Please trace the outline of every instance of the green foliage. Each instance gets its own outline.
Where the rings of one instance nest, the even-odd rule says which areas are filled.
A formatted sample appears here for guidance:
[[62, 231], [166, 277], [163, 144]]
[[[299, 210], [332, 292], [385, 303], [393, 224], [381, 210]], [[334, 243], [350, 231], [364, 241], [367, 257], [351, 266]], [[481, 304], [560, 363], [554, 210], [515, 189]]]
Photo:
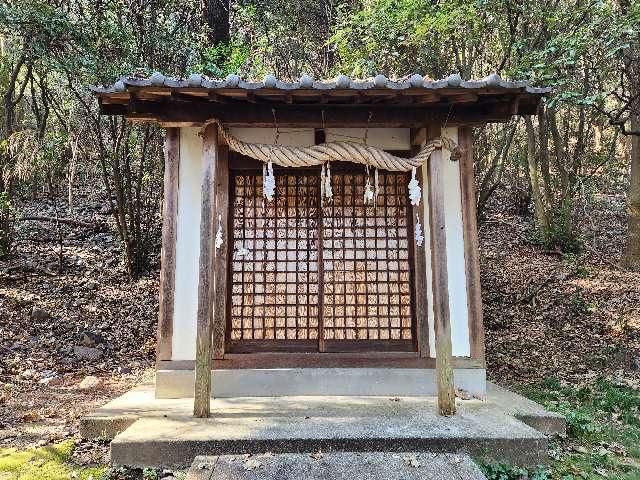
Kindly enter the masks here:
[[589, 315], [595, 313], [597, 310], [597, 306], [594, 304], [586, 300], [585, 299], [581, 290], [579, 287], [576, 287], [570, 299], [571, 303], [576, 315]]
[[582, 439], [594, 439], [598, 437], [596, 436], [602, 432], [601, 428], [594, 420], [591, 414], [588, 410], [575, 410], [567, 413], [565, 417], [567, 424], [567, 433], [575, 438]]
[[101, 478], [105, 470], [103, 467], [82, 468], [69, 464], [75, 444], [71, 439], [61, 443], [41, 448], [24, 450], [8, 449], [0, 449], [0, 478], [8, 480], [66, 480], [70, 478], [81, 480], [96, 479]]
[[8, 255], [11, 251], [14, 239], [15, 212], [9, 196], [7, 192], [0, 192], [0, 256]]
[[566, 254], [577, 254], [583, 252], [584, 244], [580, 231], [552, 216], [550, 223], [550, 228], [543, 233], [538, 229], [531, 231], [529, 237], [530, 243], [549, 250], [558, 250]]
[[159, 474], [157, 470], [152, 468], [145, 468], [143, 471], [143, 479], [146, 480], [157, 480], [160, 478]]
[[65, 61], [66, 55], [77, 45], [82, 42], [82, 33], [68, 14], [50, 2], [37, 0], [13, 0], [12, 2], [0, 2], [0, 32], [9, 37], [27, 38], [28, 42], [24, 44], [24, 53], [30, 58], [39, 62], [44, 66], [51, 68]]
[[474, 68], [463, 61], [464, 52], [459, 49], [470, 39], [479, 39], [482, 35], [487, 45], [492, 44], [499, 37], [499, 27], [492, 13], [497, 4], [465, 0], [446, 2], [425, 2], [418, 0], [376, 0], [365, 3], [363, 7], [355, 12], [345, 5], [338, 9], [338, 20], [329, 42], [336, 50], [338, 57], [335, 71], [343, 71], [358, 76], [366, 76], [381, 72], [400, 76], [416, 71], [438, 78], [458, 70], [468, 77]]
[[559, 390], [563, 387], [562, 386], [560, 382], [557, 378], [553, 377], [549, 377], [543, 381], [541, 385], [541, 387], [547, 390], [550, 390], [555, 391]]
[[604, 378], [596, 379], [592, 384], [579, 387], [561, 386], [557, 379], [549, 378], [539, 386], [524, 388], [524, 394], [548, 408], [563, 414], [567, 422], [567, 437], [552, 444], [551, 478], [566, 479], [581, 478], [594, 479], [605, 477], [627, 480], [640, 478], [640, 416], [640, 391]]
[[247, 46], [236, 43], [226, 44], [222, 43], [211, 47], [205, 47], [201, 55], [202, 60], [193, 67], [191, 71], [197, 73], [203, 73], [218, 78], [223, 78], [232, 73], [238, 73], [246, 63], [249, 55], [249, 50]]
[[487, 480], [521, 480], [525, 479], [532, 480], [549, 480], [552, 478], [547, 467], [539, 466], [529, 469], [503, 464], [480, 463], [480, 467], [487, 478]]
[[432, 14], [433, 7], [428, 3], [417, 0], [377, 0], [367, 3], [363, 9], [354, 13], [344, 6], [338, 10], [339, 20], [329, 41], [336, 49], [338, 56], [338, 63], [336, 69], [355, 76], [364, 77], [380, 72], [399, 75], [417, 69], [423, 61], [421, 57], [433, 55], [433, 49], [426, 45], [417, 56], [410, 54], [416, 41], [415, 34], [422, 19]]
[[573, 272], [578, 278], [585, 279], [589, 277], [589, 271], [586, 265], [584, 256], [571, 252], [566, 252], [563, 256], [563, 260], [566, 267], [567, 268], [573, 271]]
[[232, 2], [233, 31], [235, 35], [235, 43], [245, 46], [248, 50], [247, 60], [241, 73], [254, 78], [261, 78], [269, 72], [283, 79], [297, 79], [303, 73], [308, 73], [320, 78], [329, 75], [335, 62], [334, 48], [326, 43], [335, 20], [334, 15], [335, 1], [321, 2], [314, 0], [259, 0], [255, 1]]

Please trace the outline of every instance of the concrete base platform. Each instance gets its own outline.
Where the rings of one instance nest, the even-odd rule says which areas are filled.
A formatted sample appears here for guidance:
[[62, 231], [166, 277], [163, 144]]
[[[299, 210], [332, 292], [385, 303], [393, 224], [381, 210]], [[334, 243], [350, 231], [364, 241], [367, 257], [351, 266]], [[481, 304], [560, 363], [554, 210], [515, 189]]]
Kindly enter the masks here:
[[[272, 369], [248, 369], [212, 370], [212, 397], [217, 398], [287, 396], [418, 396], [437, 396], [436, 377], [436, 369], [412, 368], [274, 368]], [[195, 374], [193, 370], [177, 370], [161, 369], [156, 372], [156, 399], [191, 398], [194, 392]], [[455, 368], [454, 377], [456, 387], [464, 390], [477, 397], [484, 398], [486, 394], [486, 370], [482, 368]]]
[[250, 456], [241, 455], [205, 456], [197, 456], [185, 480], [273, 480], [405, 480], [487, 480], [468, 455], [425, 453], [421, 452], [395, 453], [367, 452], [363, 453], [345, 452], [300, 454], [273, 454]]
[[277, 397], [213, 399], [211, 407], [212, 415], [207, 419], [192, 418], [193, 399], [154, 399], [153, 386], [141, 386], [102, 407], [81, 421], [81, 434], [86, 437], [115, 436], [111, 446], [111, 458], [114, 465], [151, 466], [189, 465], [196, 455], [253, 454], [269, 452], [389, 451], [460, 452], [497, 461], [526, 465], [546, 462], [547, 442], [546, 436], [517, 419], [527, 420], [533, 425], [545, 425], [546, 432], [562, 432], [565, 426], [562, 417], [545, 412], [539, 405], [509, 391], [489, 384], [487, 401], [474, 400], [458, 401], [458, 413], [453, 417], [437, 416], [436, 401], [433, 397]]

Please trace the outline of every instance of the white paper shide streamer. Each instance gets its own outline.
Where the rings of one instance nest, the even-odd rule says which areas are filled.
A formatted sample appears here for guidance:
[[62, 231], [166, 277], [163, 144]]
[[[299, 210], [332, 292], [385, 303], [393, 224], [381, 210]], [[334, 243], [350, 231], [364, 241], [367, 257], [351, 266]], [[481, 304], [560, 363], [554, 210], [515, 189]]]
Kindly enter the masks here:
[[366, 186], [365, 184], [364, 193], [364, 203], [366, 206], [370, 202], [374, 200], [374, 192], [369, 178], [367, 176]]
[[321, 170], [320, 184], [321, 194], [321, 207], [325, 198], [331, 200], [333, 196], [331, 181], [331, 172], [329, 163], [327, 163], [326, 166], [323, 163]]
[[273, 171], [273, 166], [271, 160], [265, 165], [263, 165], [263, 194], [269, 202], [273, 199], [275, 192], [276, 185], [275, 178]]
[[416, 167], [412, 167], [412, 176], [410, 181], [408, 185], [409, 195], [410, 200], [412, 205], [417, 206], [419, 205], [421, 196], [421, 188], [418, 181], [416, 177]]
[[372, 201], [373, 201], [375, 197], [373, 188], [371, 184], [371, 181], [369, 167], [367, 164], [365, 171], [366, 180], [363, 192], [363, 199], [364, 205], [368, 205]]
[[418, 214], [416, 214], [415, 235], [415, 241], [417, 246], [422, 246], [424, 241], [424, 236], [420, 219]]
[[223, 243], [222, 230], [221, 218], [221, 214], [219, 214], [218, 217], [218, 221], [217, 230], [215, 238], [215, 251], [219, 250]]
[[326, 174], [324, 181], [325, 179], [324, 191], [325, 197], [329, 200], [333, 198], [332, 186], [331, 181], [331, 174], [330, 163], [327, 163]]

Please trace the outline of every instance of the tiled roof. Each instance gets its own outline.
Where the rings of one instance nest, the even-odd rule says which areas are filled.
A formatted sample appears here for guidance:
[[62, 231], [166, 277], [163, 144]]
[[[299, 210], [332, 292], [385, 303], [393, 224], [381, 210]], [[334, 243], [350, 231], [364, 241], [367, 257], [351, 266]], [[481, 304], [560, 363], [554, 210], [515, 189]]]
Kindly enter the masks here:
[[222, 89], [242, 89], [246, 90], [277, 89], [285, 91], [306, 89], [313, 90], [360, 90], [377, 89], [400, 90], [411, 88], [422, 88], [426, 90], [435, 90], [449, 88], [457, 88], [473, 90], [483, 88], [517, 90], [528, 93], [544, 95], [551, 92], [552, 88], [543, 88], [531, 86], [531, 82], [524, 80], [505, 80], [495, 73], [478, 80], [463, 80], [459, 74], [453, 74], [443, 79], [435, 80], [416, 74], [397, 80], [391, 80], [380, 74], [371, 79], [365, 80], [352, 79], [344, 75], [340, 75], [334, 79], [324, 80], [315, 80], [310, 76], [305, 74], [296, 82], [281, 81], [272, 75], [266, 75], [262, 81], [246, 81], [234, 74], [230, 74], [224, 79], [212, 79], [199, 74], [191, 74], [188, 78], [183, 79], [165, 76], [158, 72], [154, 72], [149, 78], [131, 77], [124, 77], [119, 80], [109, 87], [93, 87], [92, 91], [98, 94], [104, 94], [126, 92], [129, 87], [149, 87], [192, 88], [217, 90]]

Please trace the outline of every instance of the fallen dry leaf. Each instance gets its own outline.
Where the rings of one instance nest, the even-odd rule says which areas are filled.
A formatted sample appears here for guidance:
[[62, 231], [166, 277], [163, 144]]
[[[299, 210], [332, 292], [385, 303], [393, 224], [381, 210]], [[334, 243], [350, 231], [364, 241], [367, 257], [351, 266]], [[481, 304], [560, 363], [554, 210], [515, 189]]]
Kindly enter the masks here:
[[249, 458], [244, 462], [243, 466], [244, 470], [250, 471], [258, 468], [262, 467], [263, 463], [258, 460], [254, 458]]

